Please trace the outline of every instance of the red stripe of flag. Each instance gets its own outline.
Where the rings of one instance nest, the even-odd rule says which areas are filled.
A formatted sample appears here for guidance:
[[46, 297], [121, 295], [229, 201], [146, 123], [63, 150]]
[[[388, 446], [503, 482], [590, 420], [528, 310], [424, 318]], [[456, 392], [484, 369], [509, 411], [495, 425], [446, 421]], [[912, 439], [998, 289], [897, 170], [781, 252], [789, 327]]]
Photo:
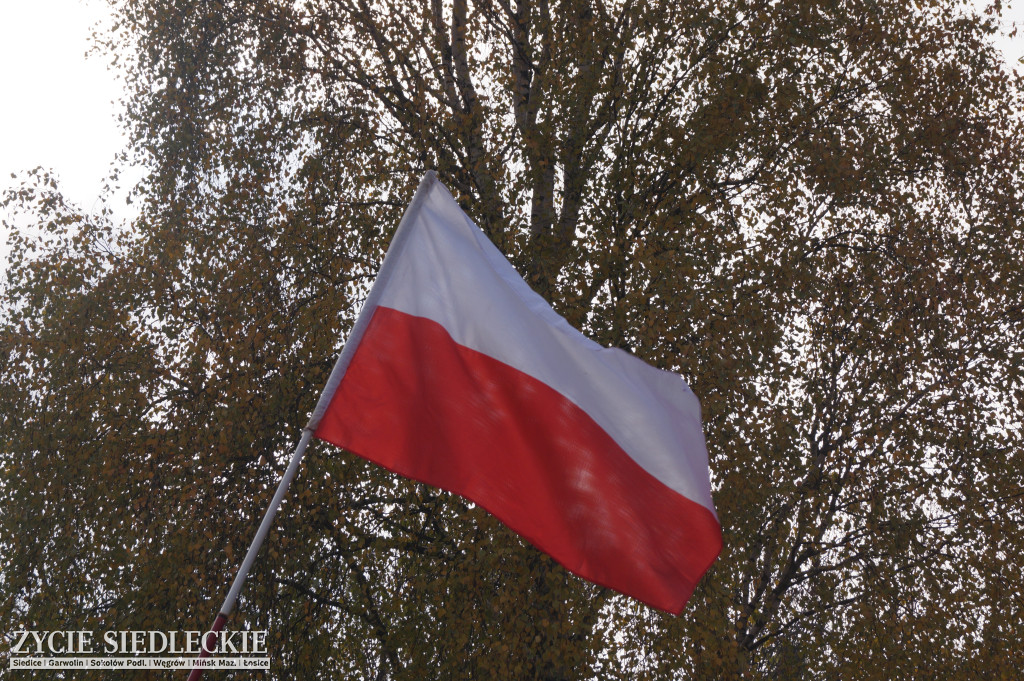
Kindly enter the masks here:
[[433, 321], [378, 306], [315, 433], [317, 437], [358, 454], [397, 473], [461, 495], [482, 506], [522, 536], [579, 576], [631, 595], [652, 606], [675, 613], [680, 613], [700, 578], [722, 549], [720, 527], [712, 511], [672, 490], [638, 465], [586, 412], [544, 383], [487, 355], [457, 344], [443, 326]]

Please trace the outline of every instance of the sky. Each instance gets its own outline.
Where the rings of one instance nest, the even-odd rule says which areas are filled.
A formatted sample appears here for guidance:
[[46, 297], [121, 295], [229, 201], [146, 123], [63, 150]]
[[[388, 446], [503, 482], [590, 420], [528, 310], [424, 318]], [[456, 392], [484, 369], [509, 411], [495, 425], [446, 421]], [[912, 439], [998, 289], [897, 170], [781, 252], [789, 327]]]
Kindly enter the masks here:
[[11, 174], [41, 166], [55, 170], [67, 195], [86, 210], [90, 209], [98, 197], [116, 155], [127, 143], [117, 124], [122, 86], [99, 56], [86, 58], [93, 26], [109, 17], [109, 10], [103, 1], [57, 0], [0, 0], [0, 191], [12, 184]]
[[[126, 140], [117, 123], [123, 89], [116, 73], [108, 69], [101, 55], [87, 57], [92, 29], [110, 17], [105, 0], [0, 0], [0, 192], [17, 183], [10, 175], [42, 165], [55, 171], [65, 195], [86, 212], [98, 209], [98, 197], [117, 153], [125, 147]], [[1021, 34], [999, 44], [1011, 64], [1024, 57], [1024, 0], [1011, 0], [1005, 18], [1020, 25]], [[123, 192], [110, 204], [116, 215], [128, 217], [132, 214], [125, 204]], [[0, 273], [6, 267], [6, 234], [0, 233]], [[138, 177], [138, 172], [127, 172], [127, 178]]]

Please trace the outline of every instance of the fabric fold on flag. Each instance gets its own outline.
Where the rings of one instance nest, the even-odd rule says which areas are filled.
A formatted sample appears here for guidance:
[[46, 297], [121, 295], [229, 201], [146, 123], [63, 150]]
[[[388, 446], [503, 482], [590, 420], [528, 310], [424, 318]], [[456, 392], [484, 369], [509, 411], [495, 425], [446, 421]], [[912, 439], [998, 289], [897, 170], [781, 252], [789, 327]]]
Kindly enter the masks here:
[[654, 368], [623, 350], [602, 347], [576, 330], [531, 289], [431, 172], [424, 178], [395, 235], [376, 280], [308, 426], [316, 436], [398, 473], [458, 494], [482, 506], [515, 531], [577, 575], [636, 598], [656, 608], [678, 614], [721, 549], [721, 530], [714, 510], [699, 402], [679, 375]]

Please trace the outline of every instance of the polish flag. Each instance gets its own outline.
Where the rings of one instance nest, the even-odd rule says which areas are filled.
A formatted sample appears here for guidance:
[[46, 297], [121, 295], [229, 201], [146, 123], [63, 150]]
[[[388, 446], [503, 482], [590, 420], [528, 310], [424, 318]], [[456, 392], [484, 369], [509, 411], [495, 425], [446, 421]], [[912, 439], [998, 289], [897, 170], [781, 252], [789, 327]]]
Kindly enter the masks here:
[[461, 209], [432, 172], [424, 178], [395, 235], [376, 280], [308, 426], [316, 436], [402, 475], [458, 494], [478, 504], [573, 573], [677, 615], [721, 549], [721, 532], [713, 504], [698, 401], [680, 376], [653, 367], [621, 349], [603, 348], [574, 329], [526, 284], [500, 252]]

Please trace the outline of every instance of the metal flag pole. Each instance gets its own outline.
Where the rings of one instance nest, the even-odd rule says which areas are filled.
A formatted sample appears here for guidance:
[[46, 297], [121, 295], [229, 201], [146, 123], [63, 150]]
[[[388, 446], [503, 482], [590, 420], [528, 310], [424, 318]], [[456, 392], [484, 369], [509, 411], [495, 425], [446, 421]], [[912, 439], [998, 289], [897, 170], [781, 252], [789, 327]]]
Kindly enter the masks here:
[[[412, 219], [437, 177], [435, 171], [429, 170], [423, 177], [412, 200], [404, 213], [361, 311], [335, 364], [313, 412], [264, 517], [212, 626], [204, 636], [198, 661], [208, 657], [212, 654], [218, 634], [223, 628], [235, 605], [238, 596], [260, 549], [269, 532], [278, 509], [298, 469], [305, 451], [341, 380], [364, 333], [383, 289], [390, 276], [397, 256], [405, 241]], [[188, 677], [188, 681], [200, 681], [204, 668], [196, 664]]]
[[[216, 638], [232, 612], [242, 587], [260, 549], [269, 532], [276, 514], [289, 486], [294, 478], [313, 433], [309, 427], [302, 430], [302, 435], [262, 521], [213, 624], [203, 638], [203, 642], [199, 656], [200, 660], [210, 656], [216, 642]], [[187, 681], [197, 681], [201, 678], [204, 668], [200, 666], [194, 666]]]

